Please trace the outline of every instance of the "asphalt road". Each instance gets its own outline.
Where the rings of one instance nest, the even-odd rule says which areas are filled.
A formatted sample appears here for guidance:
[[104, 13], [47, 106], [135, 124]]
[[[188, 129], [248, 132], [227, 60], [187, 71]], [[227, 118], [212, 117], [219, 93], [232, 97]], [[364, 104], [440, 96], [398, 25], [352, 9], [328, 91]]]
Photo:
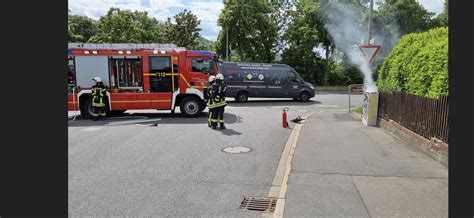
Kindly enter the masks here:
[[[69, 167], [69, 212], [71, 216], [79, 216], [92, 215], [97, 216], [122, 215], [145, 216], [233, 216], [258, 217], [261, 213], [239, 209], [240, 204], [245, 196], [265, 197], [268, 192], [284, 146], [291, 130], [282, 128], [281, 119], [282, 107], [289, 107], [288, 115], [289, 119], [325, 108], [347, 108], [348, 96], [343, 94], [318, 93], [316, 97], [305, 103], [284, 99], [251, 99], [248, 103], [240, 104], [230, 101], [225, 114], [228, 130], [213, 130], [207, 127], [207, 112], [196, 118], [181, 118], [178, 113], [173, 116], [167, 111], [163, 112], [153, 110], [139, 111], [127, 111], [126, 116], [110, 118], [106, 121], [92, 121], [79, 118], [69, 123]], [[229, 154], [221, 150], [232, 146], [243, 146], [251, 149], [249, 153]], [[352, 96], [352, 105], [361, 105], [363, 96]]]

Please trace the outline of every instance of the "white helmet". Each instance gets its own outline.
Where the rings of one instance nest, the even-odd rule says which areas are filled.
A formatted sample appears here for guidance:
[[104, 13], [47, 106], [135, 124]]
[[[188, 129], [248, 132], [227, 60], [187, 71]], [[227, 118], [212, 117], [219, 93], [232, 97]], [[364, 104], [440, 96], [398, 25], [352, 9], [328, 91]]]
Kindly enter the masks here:
[[208, 81], [211, 82], [215, 81], [216, 77], [212, 75], [210, 76]]
[[224, 80], [224, 76], [222, 74], [218, 74], [216, 77], [217, 80]]
[[102, 82], [101, 78], [99, 77], [94, 77], [92, 80], [96, 82]]

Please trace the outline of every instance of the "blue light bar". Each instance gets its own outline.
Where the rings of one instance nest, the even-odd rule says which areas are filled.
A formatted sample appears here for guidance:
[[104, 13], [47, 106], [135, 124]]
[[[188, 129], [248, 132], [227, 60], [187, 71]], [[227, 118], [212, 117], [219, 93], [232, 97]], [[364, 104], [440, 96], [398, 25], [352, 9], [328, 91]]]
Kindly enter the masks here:
[[68, 50], [68, 55], [72, 54], [74, 53], [70, 50]]
[[214, 55], [215, 53], [210, 51], [206, 51], [196, 50], [191, 50], [192, 52], [196, 52], [206, 55]]

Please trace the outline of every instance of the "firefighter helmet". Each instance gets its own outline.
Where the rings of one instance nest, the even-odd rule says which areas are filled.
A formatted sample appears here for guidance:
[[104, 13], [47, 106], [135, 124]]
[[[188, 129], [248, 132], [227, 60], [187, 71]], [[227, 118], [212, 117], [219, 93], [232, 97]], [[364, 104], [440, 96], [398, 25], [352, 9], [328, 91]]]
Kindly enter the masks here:
[[216, 77], [212, 75], [209, 77], [209, 82], [214, 82]]
[[96, 82], [102, 82], [101, 78], [99, 77], [94, 77], [92, 80]]
[[222, 74], [218, 74], [216, 77], [217, 80], [224, 80], [224, 76]]

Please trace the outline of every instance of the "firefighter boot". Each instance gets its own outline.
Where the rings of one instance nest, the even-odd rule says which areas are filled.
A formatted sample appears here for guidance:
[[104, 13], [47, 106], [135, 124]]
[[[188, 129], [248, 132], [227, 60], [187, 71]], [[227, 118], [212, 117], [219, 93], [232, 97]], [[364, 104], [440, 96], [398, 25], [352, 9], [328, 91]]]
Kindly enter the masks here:
[[224, 123], [220, 123], [220, 129], [223, 129], [221, 130], [226, 129], [225, 124]]

